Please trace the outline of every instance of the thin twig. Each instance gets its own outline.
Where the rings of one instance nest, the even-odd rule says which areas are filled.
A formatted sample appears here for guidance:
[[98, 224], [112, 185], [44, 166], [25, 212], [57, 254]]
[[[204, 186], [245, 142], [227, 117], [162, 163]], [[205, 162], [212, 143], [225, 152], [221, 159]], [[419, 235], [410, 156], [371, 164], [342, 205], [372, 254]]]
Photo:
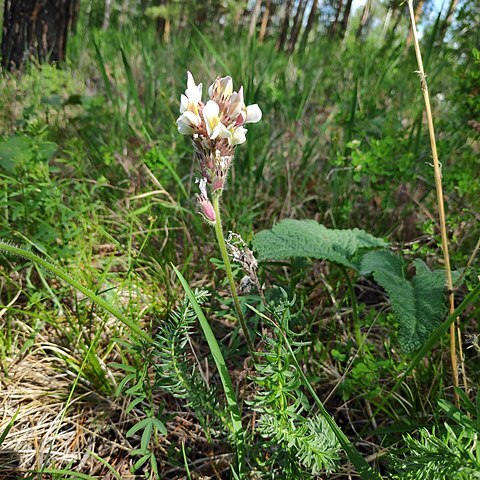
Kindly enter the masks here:
[[[441, 241], [444, 259], [446, 274], [447, 286], [449, 294], [449, 313], [452, 314], [455, 308], [454, 303], [454, 296], [453, 285], [448, 246], [444, 205], [442, 182], [442, 173], [437, 151], [434, 128], [427, 83], [420, 50], [413, 6], [413, 0], [408, 0], [408, 4], [410, 15], [415, 50], [418, 66], [418, 73], [425, 104], [430, 141], [431, 145], [435, 180], [441, 237]], [[459, 388], [458, 368], [456, 346], [456, 335], [461, 346], [461, 337], [458, 317], [457, 322], [450, 325], [450, 353], [452, 369], [453, 383], [455, 387]], [[466, 371], [462, 369], [465, 391], [467, 391], [467, 386]], [[459, 406], [459, 397], [457, 391], [454, 389], [454, 397], [456, 405]]]

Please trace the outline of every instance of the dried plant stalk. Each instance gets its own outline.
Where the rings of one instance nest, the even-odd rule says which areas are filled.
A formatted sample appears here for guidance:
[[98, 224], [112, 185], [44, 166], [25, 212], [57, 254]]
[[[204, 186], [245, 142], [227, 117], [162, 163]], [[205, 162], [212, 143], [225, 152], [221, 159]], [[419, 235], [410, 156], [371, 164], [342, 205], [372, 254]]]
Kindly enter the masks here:
[[[455, 308], [452, 275], [449, 255], [444, 204], [442, 182], [442, 173], [437, 151], [434, 128], [427, 83], [419, 44], [414, 12], [413, 5], [413, 0], [408, 0], [409, 9], [415, 50], [418, 66], [418, 73], [425, 103], [425, 107], [432, 153], [437, 199], [441, 237], [441, 241], [444, 259], [446, 274], [447, 286], [449, 294], [449, 313], [452, 314]], [[467, 382], [465, 369], [463, 363], [463, 359], [461, 339], [461, 334], [459, 326], [459, 320], [457, 319], [456, 323], [452, 323], [450, 327], [450, 355], [451, 359], [453, 383], [455, 387], [459, 387], [459, 381], [457, 357], [456, 346], [457, 341], [456, 336], [458, 336], [459, 351], [462, 364], [462, 371], [465, 391], [467, 391]], [[459, 402], [458, 392], [454, 391], [455, 404], [458, 406]]]

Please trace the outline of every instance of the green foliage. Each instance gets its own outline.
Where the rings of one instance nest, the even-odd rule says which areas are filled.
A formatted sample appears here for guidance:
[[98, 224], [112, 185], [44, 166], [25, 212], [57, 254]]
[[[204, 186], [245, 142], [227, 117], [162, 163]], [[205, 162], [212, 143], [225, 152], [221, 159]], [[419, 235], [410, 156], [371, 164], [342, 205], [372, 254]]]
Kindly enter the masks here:
[[425, 168], [425, 164], [417, 164], [407, 137], [403, 139], [396, 137], [387, 136], [384, 138], [374, 138], [370, 142], [360, 145], [360, 141], [352, 141], [347, 146], [351, 149], [350, 158], [351, 163], [354, 170], [353, 178], [361, 187], [364, 194], [369, 197], [380, 194], [379, 192], [392, 190], [392, 182], [400, 178], [405, 182], [414, 180], [418, 168]]
[[265, 230], [256, 234], [253, 244], [260, 260], [272, 259], [277, 260], [283, 260], [296, 257], [307, 257], [331, 261], [344, 266], [354, 268], [353, 258], [363, 250], [388, 246], [386, 242], [356, 228], [352, 230], [340, 230], [330, 229], [312, 220], [294, 220], [288, 219], [282, 221], [270, 230]]
[[312, 414], [308, 399], [301, 390], [302, 379], [286, 343], [288, 341], [294, 347], [297, 354], [301, 354], [302, 348], [307, 345], [289, 328], [290, 322], [295, 315], [291, 310], [295, 300], [289, 301], [284, 291], [283, 297], [278, 304], [269, 306], [269, 312], [274, 320], [272, 324], [274, 335], [262, 338], [266, 347], [258, 356], [258, 360], [255, 364], [256, 374], [253, 379], [258, 388], [256, 397], [252, 404], [259, 413], [258, 431], [265, 440], [262, 446], [267, 452], [261, 465], [270, 478], [278, 478], [278, 474], [287, 479], [296, 479], [309, 473], [316, 475], [325, 472], [335, 471], [339, 456], [340, 447], [335, 435], [322, 414]]
[[[173, 395], [174, 397], [184, 399], [189, 407], [193, 408], [205, 428], [207, 428], [207, 423], [205, 419], [206, 414], [210, 416], [214, 414], [221, 416], [221, 407], [218, 401], [218, 392], [214, 389], [207, 386], [192, 361], [189, 344], [197, 318], [196, 314], [189, 301], [186, 297], [178, 308], [171, 312], [169, 319], [155, 337], [154, 341], [152, 358], [156, 373], [155, 386]], [[199, 305], [203, 305], [210, 295], [204, 290], [194, 290], [194, 295]]]
[[478, 437], [480, 433], [480, 419], [478, 415], [480, 404], [480, 395], [477, 395], [477, 408], [469, 408], [474, 405], [463, 392], [461, 396], [463, 406], [474, 418], [470, 418], [463, 412], [452, 404], [444, 400], [439, 401], [440, 408], [445, 412], [454, 423], [445, 423], [441, 426], [434, 427], [430, 430], [426, 428], [421, 428], [417, 436], [407, 435], [403, 437], [407, 451], [404, 456], [397, 455], [392, 457], [392, 462], [395, 472], [392, 477], [396, 479], [419, 480], [472, 480], [480, 478], [480, 448], [478, 444]]
[[[280, 328], [269, 323], [258, 313], [249, 319], [249, 326], [263, 328], [266, 356], [259, 360], [258, 398], [236, 415], [234, 408], [252, 392], [244, 376], [245, 362], [224, 285], [215, 276], [208, 318], [216, 332], [195, 329], [191, 302], [178, 302], [169, 262], [182, 263], [195, 285], [201, 282], [211, 245], [211, 232], [194, 214], [191, 145], [177, 136], [175, 120], [187, 68], [202, 82], [216, 75], [232, 74], [236, 86], [244, 84], [248, 103], [259, 103], [266, 121], [249, 128], [248, 145], [237, 153], [225, 200], [225, 222], [243, 234], [270, 226], [272, 218], [314, 217], [336, 228], [358, 226], [403, 247], [406, 254], [437, 261], [439, 249], [434, 226], [435, 198], [429, 163], [429, 147], [422, 121], [413, 52], [403, 48], [407, 30], [402, 8], [373, 1], [372, 16], [359, 43], [354, 35], [362, 10], [352, 17], [343, 43], [323, 33], [335, 16], [333, 1], [322, 11], [311, 43], [294, 55], [272, 54], [284, 8], [271, 1], [270, 20], [263, 45], [245, 35], [252, 11], [241, 12], [247, 2], [171, 2], [148, 11], [149, 2], [112, 2], [111, 28], [101, 31], [105, 1], [83, 1], [79, 27], [69, 39], [69, 58], [63, 67], [30, 65], [22, 76], [2, 75], [0, 94], [0, 237], [16, 243], [23, 236], [61, 262], [64, 279], [61, 286], [29, 257], [2, 258], [0, 291], [2, 369], [21, 364], [24, 355], [46, 355], [45, 343], [62, 343], [54, 361], [62, 371], [80, 373], [83, 387], [107, 397], [116, 381], [104, 364], [113, 358], [129, 377], [120, 396], [128, 396], [129, 425], [124, 428], [136, 450], [135, 467], [154, 477], [161, 464], [171, 479], [182, 469], [203, 476], [202, 466], [217, 457], [233, 464], [226, 439], [238, 449], [233, 426], [243, 435], [247, 465], [258, 465], [260, 478], [310, 478], [314, 472], [338, 471], [347, 459], [339, 455], [332, 432], [347, 442], [354, 432], [334, 427], [315, 399], [339, 384], [326, 406], [333, 411], [344, 398], [355, 428], [372, 420], [365, 399], [378, 409], [373, 416], [379, 425], [388, 424], [413, 405], [419, 409], [406, 420], [430, 414], [430, 406], [449, 379], [437, 346], [454, 318], [449, 318], [428, 337], [444, 304], [443, 276], [416, 260], [414, 277], [403, 260], [384, 259], [386, 243], [359, 230], [327, 230], [322, 226], [293, 221], [257, 235], [263, 259], [320, 258], [357, 271], [366, 251], [377, 267], [376, 279], [389, 293], [404, 348], [422, 348], [409, 363], [397, 348], [391, 348], [392, 316], [377, 308], [383, 294], [363, 279], [354, 290], [372, 292], [375, 305], [358, 305], [364, 342], [353, 342], [350, 313], [343, 302], [345, 287], [337, 268], [304, 269], [305, 261], [295, 261], [292, 269], [262, 269], [266, 284], [289, 285], [305, 303], [301, 316], [290, 313], [290, 324]], [[477, 240], [478, 183], [478, 52], [478, 1], [459, 2], [458, 15], [444, 41], [434, 40], [427, 15], [423, 15], [424, 42], [432, 45], [427, 71], [453, 242], [452, 264], [464, 265]], [[428, 454], [443, 468], [442, 454], [462, 472], [474, 467], [462, 430], [474, 431], [463, 414], [462, 423], [441, 424], [414, 439], [411, 478], [427, 478]], [[159, 332], [152, 342], [136, 350], [118, 348], [116, 337], [91, 340], [91, 329], [99, 328], [95, 298], [104, 301], [116, 334], [130, 338], [132, 330]], [[227, 358], [205, 386], [188, 345], [207, 349], [206, 338], [211, 342], [221, 338], [221, 354]], [[164, 451], [164, 423], [180, 405], [198, 433]], [[473, 292], [462, 305], [465, 333], [475, 335], [478, 289], [475, 259], [465, 289]], [[42, 470], [56, 478], [94, 478], [61, 467], [61, 458], [55, 468]], [[466, 372], [478, 383], [477, 352], [465, 349]], [[156, 30], [162, 18], [171, 20], [170, 42], [163, 41]], [[373, 457], [376, 447], [358, 430], [363, 455]], [[87, 288], [86, 299], [71, 289], [66, 274]], [[163, 312], [173, 302], [181, 304], [166, 321]], [[381, 441], [386, 448], [399, 438], [390, 432]], [[451, 408], [440, 408], [439, 415], [461, 417]], [[252, 408], [258, 408], [255, 429], [249, 429]], [[149, 294], [133, 296], [140, 286], [148, 286]], [[111, 460], [124, 473], [121, 454]], [[289, 341], [303, 366], [297, 366]], [[127, 291], [119, 308], [119, 290]], [[197, 290], [194, 303], [205, 301]], [[242, 303], [259, 301], [253, 294]], [[277, 313], [269, 313], [282, 326]]]
[[385, 250], [370, 250], [387, 246], [387, 243], [361, 230], [338, 230], [328, 229], [322, 225], [310, 220], [284, 220], [270, 230], [258, 233], [255, 238], [254, 245], [260, 260], [271, 259], [281, 260], [296, 257], [309, 257], [327, 260], [359, 271], [363, 275], [373, 274], [376, 281], [387, 291], [400, 327], [399, 334], [400, 345], [405, 352], [411, 352], [420, 348], [434, 330], [440, 323], [446, 312], [445, 297], [445, 273], [441, 271], [431, 272], [421, 260], [415, 260], [416, 275], [411, 279], [407, 279], [405, 273], [406, 264], [401, 257], [396, 256]]
[[194, 294], [180, 271], [174, 266], [172, 266], [181, 283], [183, 288], [199, 322], [213, 358], [219, 374], [224, 392], [228, 410], [230, 415], [232, 434], [233, 432], [233, 441], [237, 449], [238, 469], [238, 474], [242, 476], [245, 472], [245, 440], [243, 426], [235, 392], [225, 360], [219, 345], [207, 319]]
[[[117, 388], [116, 395], [125, 394], [131, 398], [125, 412], [130, 414], [135, 408], [141, 409], [144, 417], [134, 424], [126, 433], [127, 438], [138, 436], [140, 437], [140, 447], [132, 451], [131, 455], [140, 457], [135, 462], [133, 466], [133, 473], [149, 462], [154, 478], [158, 478], [159, 472], [155, 454], [154, 446], [157, 440], [157, 435], [167, 435], [167, 430], [164, 424], [158, 417], [161, 410], [160, 406], [155, 406], [152, 400], [152, 395], [154, 387], [149, 375], [149, 371], [152, 360], [151, 347], [140, 345], [127, 345], [127, 352], [135, 356], [142, 355], [144, 360], [138, 367], [127, 364], [113, 364], [113, 366], [125, 371], [126, 375], [119, 384]], [[147, 470], [147, 479], [150, 475]]]
[[[387, 377], [395, 372], [397, 366], [392, 359], [384, 359], [378, 356], [377, 352], [368, 345], [363, 347], [361, 355], [356, 358], [350, 363], [351, 359], [346, 355], [351, 349], [351, 345], [346, 345], [339, 345], [332, 353], [332, 357], [336, 358], [341, 366], [340, 371], [349, 366], [349, 369], [339, 387], [339, 391], [345, 401], [349, 400], [359, 395], [369, 400], [374, 401], [382, 394], [383, 388], [381, 383], [381, 379]], [[347, 352], [343, 354], [340, 350]], [[348, 359], [349, 363], [344, 362]]]
[[435, 328], [439, 326], [446, 313], [445, 292], [445, 272], [441, 270], [431, 272], [424, 262], [418, 259], [413, 262], [416, 274], [409, 280], [405, 273], [406, 265], [402, 258], [394, 255], [387, 251], [367, 252], [361, 259], [361, 275], [372, 274], [374, 278], [388, 293], [397, 320], [399, 324], [399, 339], [402, 349], [406, 352], [411, 352], [422, 347]]

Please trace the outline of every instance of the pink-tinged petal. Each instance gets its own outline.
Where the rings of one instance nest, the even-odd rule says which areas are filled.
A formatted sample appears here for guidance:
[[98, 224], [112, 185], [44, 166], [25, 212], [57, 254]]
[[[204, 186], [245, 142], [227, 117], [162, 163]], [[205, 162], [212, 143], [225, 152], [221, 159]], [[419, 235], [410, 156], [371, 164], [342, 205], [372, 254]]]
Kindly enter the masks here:
[[253, 104], [246, 107], [246, 114], [245, 123], [256, 123], [261, 120], [262, 117], [262, 113], [260, 109], [257, 104]]
[[215, 223], [216, 221], [216, 216], [214, 208], [212, 204], [209, 200], [202, 202], [201, 206], [203, 215], [209, 222]]
[[243, 110], [237, 117], [235, 122], [235, 126], [242, 126], [245, 122], [246, 110], [246, 108], [244, 112]]
[[209, 88], [208, 92], [211, 99], [219, 100], [224, 101], [232, 95], [233, 91], [233, 82], [231, 76], [227, 76], [222, 78], [218, 76], [215, 81]]
[[238, 145], [244, 143], [246, 140], [246, 134], [248, 130], [241, 126], [234, 129], [231, 144], [232, 142], [232, 146]]
[[234, 121], [238, 115], [244, 110], [245, 110], [245, 106], [243, 96], [243, 85], [238, 92], [233, 92], [230, 105], [228, 112], [229, 116]]
[[229, 76], [225, 76], [227, 77], [220, 78], [218, 92], [225, 97], [229, 97], [232, 94], [233, 90], [233, 82], [231, 77]]
[[210, 200], [206, 196], [196, 194], [196, 198], [197, 196], [198, 205], [200, 209], [200, 213], [202, 216], [208, 223], [215, 224], [216, 220], [216, 216], [214, 208]]
[[231, 138], [231, 134], [229, 130], [221, 123], [219, 123], [213, 130], [211, 135], [210, 137], [212, 140], [216, 138]]

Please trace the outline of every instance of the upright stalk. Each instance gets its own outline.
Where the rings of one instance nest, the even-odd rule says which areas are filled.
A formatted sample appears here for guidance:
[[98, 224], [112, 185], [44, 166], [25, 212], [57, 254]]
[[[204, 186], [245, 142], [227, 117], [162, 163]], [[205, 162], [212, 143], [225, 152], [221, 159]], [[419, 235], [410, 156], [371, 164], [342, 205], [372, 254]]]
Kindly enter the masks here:
[[[449, 294], [449, 313], [452, 314], [455, 308], [452, 276], [449, 256], [444, 205], [442, 182], [442, 174], [437, 152], [433, 122], [427, 83], [420, 50], [413, 6], [413, 0], [408, 0], [409, 9], [415, 50], [418, 66], [418, 72], [422, 91], [424, 99], [430, 140], [432, 152], [439, 218], [442, 248], [443, 252], [446, 274], [447, 286]], [[458, 318], [456, 324], [452, 323], [450, 326], [450, 353], [452, 369], [453, 382], [454, 386], [458, 388], [459, 384], [458, 369], [456, 347], [456, 332], [458, 336], [459, 346], [461, 352], [461, 337]], [[467, 390], [466, 374], [463, 368], [464, 389]], [[454, 395], [456, 405], [458, 406], [459, 398], [456, 389]]]
[[213, 194], [213, 206], [215, 213], [216, 220], [214, 226], [219, 247], [229, 283], [230, 289], [239, 321], [241, 325], [250, 353], [253, 358], [254, 352], [254, 348], [241, 308], [235, 282], [232, 271], [222, 227], [220, 207], [219, 203], [222, 194], [222, 190], [219, 190]]

